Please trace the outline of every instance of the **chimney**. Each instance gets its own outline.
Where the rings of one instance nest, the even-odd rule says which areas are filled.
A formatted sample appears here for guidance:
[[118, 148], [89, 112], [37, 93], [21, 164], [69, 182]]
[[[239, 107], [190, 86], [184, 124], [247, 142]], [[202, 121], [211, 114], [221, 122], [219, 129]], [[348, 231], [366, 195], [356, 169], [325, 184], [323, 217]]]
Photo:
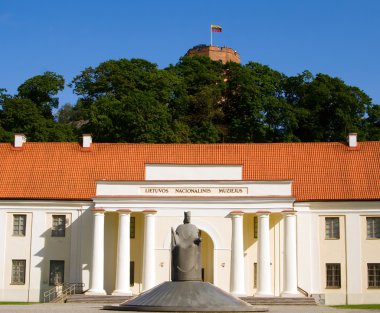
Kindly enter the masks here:
[[17, 148], [22, 148], [23, 145], [26, 141], [26, 137], [25, 135], [20, 133], [16, 133], [15, 135], [14, 133], [14, 147]]
[[357, 133], [349, 133], [348, 136], [348, 144], [350, 148], [357, 148]]
[[82, 136], [83, 140], [82, 144], [82, 148], [91, 148], [92, 142], [92, 138], [91, 134], [83, 134]]

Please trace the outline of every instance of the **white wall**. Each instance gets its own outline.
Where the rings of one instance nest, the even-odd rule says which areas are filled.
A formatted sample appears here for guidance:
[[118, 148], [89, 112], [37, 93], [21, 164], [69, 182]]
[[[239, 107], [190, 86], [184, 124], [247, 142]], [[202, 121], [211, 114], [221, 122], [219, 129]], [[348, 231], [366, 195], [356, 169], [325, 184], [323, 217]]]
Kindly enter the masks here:
[[[42, 301], [42, 292], [53, 287], [49, 285], [49, 274], [50, 260], [63, 260], [65, 264], [65, 282], [80, 282], [82, 278], [81, 243], [82, 230], [80, 225], [81, 217], [81, 212], [90, 206], [81, 203], [48, 201], [7, 201], [6, 203], [0, 202], [0, 223], [5, 226], [0, 229], [0, 251], [2, 251], [0, 259], [0, 301], [26, 301], [35, 302]], [[16, 259], [26, 260], [26, 267], [25, 284], [17, 285], [11, 285], [12, 263]], [[66, 230], [65, 237], [51, 237], [52, 215], [66, 215]], [[27, 219], [25, 236], [13, 236], [13, 214], [26, 214]]]
[[6, 252], [6, 245], [7, 241], [6, 238], [7, 228], [5, 227], [6, 223], [6, 215], [5, 211], [1, 210], [0, 211], [0, 225], [2, 225], [2, 227], [0, 227], [0, 299], [4, 299], [5, 281], [5, 272]]
[[[367, 263], [380, 263], [380, 240], [367, 240], [366, 235], [366, 216], [380, 216], [380, 202], [374, 201], [329, 201], [325, 202], [295, 203], [295, 208], [298, 212], [298, 236], [297, 240], [298, 246], [298, 260], [299, 286], [315, 296], [321, 296], [327, 305], [346, 304], [380, 303], [380, 289], [368, 289], [367, 272]], [[341, 263], [341, 288], [331, 289], [326, 287], [326, 273], [325, 269], [326, 263]], [[329, 216], [340, 217], [340, 240], [326, 240], [324, 219]]]
[[[72, 282], [84, 282], [87, 289], [89, 284], [91, 268], [92, 232], [93, 223], [91, 210], [92, 203], [81, 203], [46, 201], [35, 202], [9, 201], [5, 203], [0, 202], [0, 223], [7, 226], [0, 229], [0, 301], [39, 301], [41, 294], [47, 287], [49, 259], [57, 257], [66, 261], [65, 278]], [[328, 202], [296, 203], [297, 225], [298, 285], [311, 294], [325, 296], [326, 304], [361, 303], [380, 302], [380, 289], [368, 289], [366, 263], [380, 263], [380, 240], [367, 240], [366, 235], [366, 216], [380, 216], [380, 202]], [[172, 203], [167, 209], [162, 201], [157, 209], [156, 228], [156, 259], [157, 283], [170, 279], [170, 227], [175, 227], [182, 223], [184, 210], [192, 210], [192, 222], [209, 235], [214, 244], [214, 284], [229, 292], [230, 283], [229, 279], [231, 262], [231, 220], [229, 216], [231, 209], [229, 205], [220, 201], [216, 207], [208, 206], [208, 201], [198, 201], [196, 206], [186, 199]], [[143, 231], [143, 221], [142, 206], [137, 208], [130, 204], [112, 200], [105, 209], [115, 213], [118, 207], [130, 208], [136, 219], [136, 239], [131, 240], [131, 259], [135, 261], [135, 273], [136, 283], [132, 290], [135, 294], [140, 292]], [[282, 279], [283, 229], [280, 214], [275, 213], [271, 215], [271, 252], [273, 290], [277, 296], [281, 291]], [[256, 260], [257, 253], [253, 236], [253, 216], [258, 209], [245, 208], [242, 201], [239, 205], [244, 212], [244, 241], [246, 288], [248, 294], [253, 295], [253, 264]], [[342, 271], [342, 288], [333, 292], [325, 290], [325, 275], [323, 268], [326, 262], [333, 262], [333, 253], [338, 253]], [[67, 237], [53, 242], [49, 236], [51, 217], [53, 213], [66, 214], [69, 218]], [[323, 218], [330, 215], [342, 217], [340, 242], [325, 242]], [[26, 285], [10, 285], [11, 259], [27, 259]], [[117, 217], [110, 212], [105, 225], [108, 238], [112, 245], [108, 247], [108, 264], [112, 264], [116, 254]], [[12, 216], [15, 212], [27, 214], [27, 232], [25, 238], [16, 238], [12, 236]], [[107, 291], [113, 292], [114, 272], [107, 270]], [[264, 209], [266, 204], [259, 199], [257, 205]], [[345, 278], [347, 265], [347, 284]], [[278, 209], [284, 204], [278, 203]]]
[[[6, 213], [6, 220], [4, 224], [6, 230], [5, 239], [6, 244], [4, 266], [4, 279], [3, 283], [4, 287], [4, 298], [10, 301], [29, 301], [30, 272], [31, 256], [31, 248], [33, 216], [32, 212], [21, 212], [17, 210], [13, 210]], [[12, 266], [12, 260], [26, 260], [25, 277], [25, 284], [21, 285], [11, 284]], [[26, 223], [25, 236], [13, 236], [13, 214], [26, 214]]]
[[242, 180], [242, 165], [180, 165], [154, 164], [146, 164], [145, 169], [145, 179], [148, 180]]

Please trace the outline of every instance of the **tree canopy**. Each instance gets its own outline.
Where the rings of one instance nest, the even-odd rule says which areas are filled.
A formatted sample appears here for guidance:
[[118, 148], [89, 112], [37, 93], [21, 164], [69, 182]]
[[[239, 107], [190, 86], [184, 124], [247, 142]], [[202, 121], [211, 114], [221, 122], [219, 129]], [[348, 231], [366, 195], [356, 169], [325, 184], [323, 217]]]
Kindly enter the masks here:
[[349, 132], [357, 132], [360, 140], [380, 140], [380, 108], [360, 88], [347, 85], [342, 79], [321, 73], [314, 75], [307, 71], [294, 76], [288, 76], [260, 63], [250, 62], [244, 65], [230, 62], [225, 64], [213, 61], [206, 57], [184, 57], [176, 64], [160, 70], [157, 65], [142, 59], [123, 59], [106, 61], [95, 67], [88, 67], [76, 76], [69, 85], [78, 96], [78, 103], [59, 106], [59, 92], [65, 88], [64, 78], [57, 73], [47, 72], [28, 79], [19, 86], [17, 94], [9, 95], [5, 89], [0, 89], [0, 141], [11, 141], [14, 133], [24, 132], [30, 141], [75, 141], [83, 133], [91, 133], [97, 142], [202, 143], [231, 142], [284, 142], [307, 141], [344, 141]]
[[14, 133], [26, 133], [30, 141], [69, 141], [76, 140], [75, 129], [68, 123], [59, 123], [55, 121], [52, 111], [53, 108], [58, 108], [59, 99], [54, 96], [64, 88], [64, 80], [62, 76], [51, 72], [45, 72], [44, 74], [32, 77], [19, 86], [17, 94], [12, 96], [6, 93], [5, 89], [0, 90], [0, 141], [11, 141]]

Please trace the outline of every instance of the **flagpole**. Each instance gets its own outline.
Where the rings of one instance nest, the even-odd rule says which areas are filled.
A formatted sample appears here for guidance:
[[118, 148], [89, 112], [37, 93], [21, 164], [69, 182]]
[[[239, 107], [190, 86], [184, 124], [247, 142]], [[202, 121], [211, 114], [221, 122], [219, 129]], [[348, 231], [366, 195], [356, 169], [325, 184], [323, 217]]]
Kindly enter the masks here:
[[210, 25], [210, 32], [211, 36], [210, 34], [211, 38], [211, 42], [210, 46], [212, 46], [212, 25]]

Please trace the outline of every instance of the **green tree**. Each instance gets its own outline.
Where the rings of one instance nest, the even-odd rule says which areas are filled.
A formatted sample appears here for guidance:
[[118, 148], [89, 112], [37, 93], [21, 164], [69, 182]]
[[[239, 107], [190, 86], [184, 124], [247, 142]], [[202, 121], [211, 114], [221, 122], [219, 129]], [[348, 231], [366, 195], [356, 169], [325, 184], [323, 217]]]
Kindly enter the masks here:
[[89, 128], [94, 136], [98, 141], [105, 142], [171, 142], [175, 141], [175, 136], [170, 124], [170, 117], [167, 110], [152, 97], [141, 92], [136, 92], [130, 95], [127, 95], [120, 100], [104, 96], [95, 101], [91, 107]]
[[182, 57], [178, 63], [165, 69], [158, 69], [157, 65], [141, 59], [124, 59], [107, 61], [94, 68], [87, 68], [74, 78], [71, 84], [79, 98], [75, 106], [66, 104], [53, 114], [53, 110], [58, 108], [59, 100], [56, 94], [64, 88], [64, 80], [62, 76], [52, 72], [46, 72], [28, 79], [19, 87], [17, 95], [8, 95], [5, 89], [0, 89], [0, 141], [11, 141], [14, 132], [25, 132], [31, 141], [67, 141], [76, 140], [79, 133], [90, 132], [98, 142], [185, 142], [202, 143], [225, 142], [275, 142], [298, 141], [344, 141], [349, 132], [359, 132], [359, 139], [380, 139], [380, 110], [363, 91], [356, 87], [346, 85], [341, 79], [322, 74], [313, 75], [308, 71], [289, 77], [267, 66], [254, 62], [244, 65], [233, 63], [222, 64], [205, 57]]
[[366, 121], [366, 125], [365, 125], [367, 132], [367, 140], [380, 140], [380, 105], [373, 105], [368, 108], [368, 117]]
[[227, 81], [225, 114], [228, 127], [228, 140], [234, 142], [268, 142], [289, 141], [294, 140], [293, 130], [296, 126], [296, 117], [293, 109], [288, 103], [284, 95], [283, 87], [286, 76], [266, 66], [252, 61], [245, 65], [241, 65], [234, 63], [227, 63]]
[[180, 95], [175, 103], [170, 108], [174, 120], [188, 130], [188, 140], [195, 143], [212, 142], [218, 142], [223, 140], [224, 124], [224, 100], [223, 96], [225, 88], [225, 73], [223, 64], [213, 61], [206, 57], [184, 57], [174, 66], [170, 66], [167, 70], [183, 80], [179, 84]]
[[30, 141], [72, 141], [77, 139], [74, 129], [71, 124], [57, 123], [53, 117], [52, 109], [58, 106], [58, 98], [53, 97], [63, 88], [64, 82], [62, 76], [51, 72], [46, 73], [31, 78], [24, 82], [18, 89], [18, 94], [13, 96], [6, 93], [4, 89], [0, 90], [0, 139], [3, 141], [13, 141], [13, 133], [25, 133]]
[[367, 138], [366, 129], [363, 129], [368, 109], [372, 106], [371, 99], [359, 88], [346, 85], [341, 79], [331, 77], [325, 74], [317, 74], [315, 78], [309, 79], [305, 79], [306, 76], [301, 76], [297, 78], [293, 78], [293, 82], [298, 80], [299, 84], [293, 84], [293, 91], [287, 93], [289, 97], [293, 97], [293, 104], [301, 113], [298, 119], [298, 127], [295, 132], [297, 137], [302, 141], [345, 141], [349, 132], [358, 132], [361, 139]]
[[72, 128], [63, 124], [58, 124], [51, 119], [46, 119], [41, 113], [38, 106], [34, 102], [29, 99], [11, 98], [7, 98], [3, 103], [1, 126], [7, 131], [4, 139], [11, 142], [13, 133], [24, 133], [28, 136], [28, 141], [69, 141], [77, 139]]
[[177, 124], [173, 122], [169, 107], [175, 106], [179, 93], [178, 89], [179, 81], [177, 77], [171, 73], [163, 70], [158, 70], [156, 65], [147, 61], [139, 59], [122, 59], [104, 62], [95, 68], [87, 68], [73, 80], [72, 85], [76, 93], [81, 97], [77, 105], [84, 119], [88, 119], [88, 123], [82, 126], [82, 130], [92, 133], [96, 141], [106, 141], [115, 142], [119, 141], [136, 142], [174, 142], [181, 141], [180, 137], [184, 132], [176, 132]]
[[18, 93], [17, 97], [23, 99], [28, 99], [34, 102], [45, 118], [53, 118], [52, 109], [54, 108], [58, 108], [59, 100], [56, 96], [58, 92], [63, 90], [65, 85], [64, 79], [61, 75], [51, 72], [46, 72], [42, 75], [38, 75], [31, 78], [27, 80], [22, 84], [18, 87]]

